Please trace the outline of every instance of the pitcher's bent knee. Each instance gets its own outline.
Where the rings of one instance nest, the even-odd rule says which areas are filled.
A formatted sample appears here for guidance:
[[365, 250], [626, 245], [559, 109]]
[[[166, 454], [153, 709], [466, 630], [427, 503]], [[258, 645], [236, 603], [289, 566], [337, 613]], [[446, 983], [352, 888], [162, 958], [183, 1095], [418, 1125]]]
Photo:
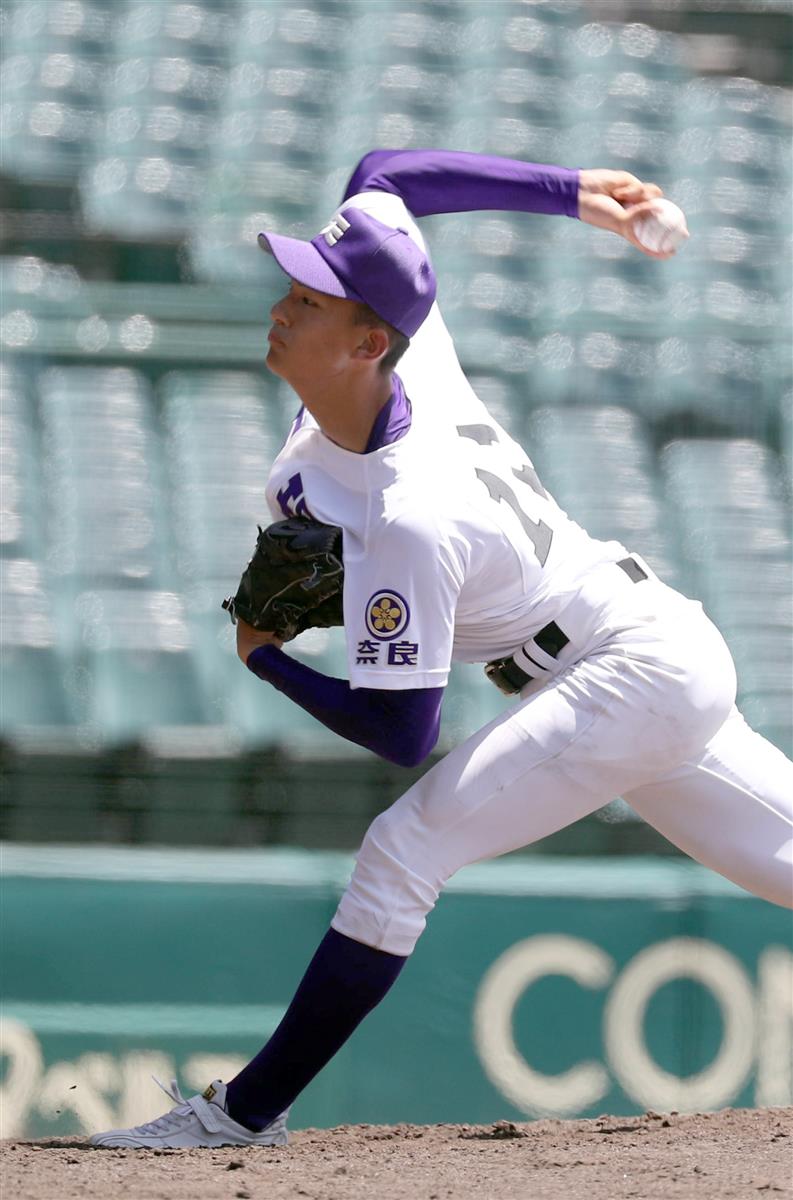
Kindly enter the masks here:
[[411, 864], [399, 834], [400, 822], [394, 820], [390, 812], [382, 813], [371, 825], [359, 852], [351, 881], [342, 898], [332, 922], [333, 928], [359, 942], [396, 955], [406, 956], [411, 953], [426, 924], [426, 916], [437, 901], [439, 886], [421, 876]]

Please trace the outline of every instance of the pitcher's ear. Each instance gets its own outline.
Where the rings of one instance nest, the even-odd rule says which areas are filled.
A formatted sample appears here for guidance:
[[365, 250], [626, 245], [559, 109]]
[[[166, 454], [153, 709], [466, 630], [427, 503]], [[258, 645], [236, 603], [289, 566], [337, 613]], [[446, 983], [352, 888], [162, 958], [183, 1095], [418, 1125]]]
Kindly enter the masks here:
[[376, 326], [361, 326], [361, 336], [353, 355], [357, 358], [373, 361], [381, 358], [388, 353], [390, 346], [390, 340], [386, 330]]

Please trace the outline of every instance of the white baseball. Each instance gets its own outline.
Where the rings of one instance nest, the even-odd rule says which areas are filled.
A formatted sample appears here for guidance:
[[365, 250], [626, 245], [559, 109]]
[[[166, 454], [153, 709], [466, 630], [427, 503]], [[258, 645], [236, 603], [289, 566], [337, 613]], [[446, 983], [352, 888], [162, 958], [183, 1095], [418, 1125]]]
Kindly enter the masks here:
[[635, 220], [633, 230], [638, 241], [646, 248], [655, 252], [665, 253], [676, 251], [689, 236], [684, 213], [678, 206], [666, 199], [660, 198], [653, 201], [651, 212]]

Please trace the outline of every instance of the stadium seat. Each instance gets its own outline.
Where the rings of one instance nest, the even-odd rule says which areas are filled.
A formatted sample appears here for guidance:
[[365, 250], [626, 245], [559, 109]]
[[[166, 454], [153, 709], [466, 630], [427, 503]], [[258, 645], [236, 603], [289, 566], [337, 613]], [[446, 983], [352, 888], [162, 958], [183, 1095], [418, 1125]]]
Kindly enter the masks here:
[[561, 55], [570, 76], [580, 76], [589, 73], [599, 76], [605, 81], [615, 79], [621, 72], [636, 72], [647, 76], [675, 81], [684, 76], [684, 42], [674, 34], [664, 32], [642, 23], [581, 22], [561, 44]]
[[791, 587], [791, 561], [785, 556], [765, 558], [759, 564], [754, 557], [737, 557], [737, 548], [718, 572], [713, 585], [707, 589], [707, 609], [720, 627], [755, 628], [758, 623], [782, 631], [782, 637], [793, 637], [793, 591]]
[[[661, 423], [673, 417], [678, 428], [702, 434], [732, 435], [767, 438], [773, 425], [779, 378], [773, 353], [750, 340], [714, 334], [704, 337], [671, 335], [657, 342], [653, 349], [654, 362], [645, 387], [637, 393], [638, 404], [647, 416]], [[741, 332], [737, 324], [734, 332]]]
[[[356, 160], [376, 146], [445, 146], [549, 163], [614, 163], [657, 180], [688, 215], [692, 239], [672, 262], [654, 263], [620, 239], [577, 222], [506, 213], [448, 214], [423, 221], [439, 280], [439, 300], [466, 371], [496, 419], [525, 446], [553, 497], [597, 538], [618, 540], [704, 606], [728, 638], [738, 666], [741, 706], [754, 726], [791, 752], [793, 373], [790, 356], [791, 118], [788, 92], [751, 79], [693, 73], [685, 40], [643, 24], [600, 19], [586, 1], [376, 0], [3, 0], [3, 163], [13, 207], [64, 207], [68, 186], [81, 204], [80, 275], [67, 261], [77, 241], [61, 244], [37, 212], [11, 215], [10, 257], [0, 260], [0, 407], [2, 735], [14, 760], [7, 836], [238, 844], [246, 836], [349, 848], [388, 791], [382, 766], [246, 671], [236, 656], [234, 629], [220, 606], [252, 552], [256, 526], [271, 519], [263, 496], [267, 473], [299, 406], [293, 392], [262, 369], [268, 308], [285, 282], [276, 264], [256, 246], [260, 228], [312, 237], [334, 209]], [[508, 705], [476, 665], [454, 668], [444, 705], [441, 749], [453, 745]], [[330, 675], [347, 676], [343, 634], [335, 629], [298, 638], [289, 652]], [[112, 274], [177, 260], [204, 285], [115, 283]], [[106, 241], [149, 243], [140, 258], [127, 246], [100, 260]], [[71, 214], [60, 212], [52, 226], [71, 235]]]
[[[197, 647], [202, 688], [212, 720], [235, 730], [246, 747], [263, 749], [286, 748], [290, 754], [306, 757], [336, 756], [355, 753], [355, 749], [275, 689], [261, 681], [244, 667], [237, 656], [234, 629], [221, 607], [223, 596], [235, 592], [239, 569], [230, 587], [227, 580], [204, 580], [191, 596], [191, 623]], [[347, 678], [346, 653], [343, 636], [339, 630], [314, 630], [302, 635], [289, 645], [289, 653], [322, 673], [338, 678]]]
[[676, 586], [687, 586], [689, 581], [671, 535], [670, 513], [658, 484], [652, 448], [646, 428], [636, 415], [622, 408], [577, 406], [573, 408], [539, 408], [527, 420], [525, 443], [541, 480], [559, 505], [574, 519], [579, 520], [592, 535], [605, 541], [617, 540], [633, 552], [640, 553], [664, 580]]
[[263, 491], [268, 469], [280, 446], [280, 432], [269, 430], [265, 387], [259, 379], [244, 372], [173, 372], [162, 381], [160, 392], [168, 438], [167, 443], [179, 570], [186, 581], [226, 579], [226, 589], [234, 582], [252, 553], [257, 525], [269, 522]]
[[715, 80], [719, 95], [720, 110], [729, 123], [736, 122], [757, 130], [767, 130], [784, 136], [790, 128], [790, 99], [784, 88], [767, 85], [755, 79], [730, 76]]
[[23, 558], [2, 558], [0, 562], [0, 640], [3, 662], [0, 713], [0, 726], [5, 734], [20, 727], [35, 725], [58, 726], [74, 720], [74, 712], [64, 682], [67, 664], [59, 643], [51, 605], [43, 584], [43, 574], [39, 563]]
[[776, 694], [781, 698], [786, 694], [790, 697], [790, 682], [793, 676], [793, 630], [791, 626], [764, 625], [765, 614], [761, 608], [754, 625], [724, 626], [722, 631], [734, 657], [738, 674], [739, 692], [741, 696], [762, 693]]
[[779, 419], [779, 430], [783, 469], [783, 482], [786, 487], [788, 500], [793, 497], [793, 391], [780, 392], [778, 403]]
[[661, 459], [667, 486], [673, 493], [676, 502], [689, 508], [740, 509], [761, 511], [781, 497], [781, 481], [778, 462], [772, 452], [758, 442], [747, 439], [679, 439], [664, 448]]
[[127, 369], [59, 368], [43, 372], [38, 381], [45, 453], [44, 473], [50, 509], [59, 519], [48, 524], [47, 557], [49, 569], [62, 580], [60, 590], [75, 595], [79, 590], [95, 586], [161, 586], [167, 578], [167, 545], [158, 440], [148, 386], [143, 376]]
[[0, 556], [17, 558], [37, 558], [41, 555], [43, 522], [40, 503], [41, 491], [39, 475], [40, 457], [32, 421], [32, 408], [28, 399], [26, 382], [21, 372], [9, 364], [3, 363], [0, 369], [0, 515]]
[[265, 66], [281, 67], [285, 65], [333, 67], [344, 53], [352, 11], [347, 3], [301, 3], [300, 7], [283, 4], [263, 6], [256, 0], [241, 0], [235, 23], [235, 33], [232, 56], [241, 77], [250, 73], [239, 69], [240, 64], [260, 63]]
[[109, 743], [135, 740], [144, 731], [156, 725], [193, 725], [208, 721], [206, 704], [200, 692], [192, 645], [182, 600], [175, 593], [146, 589], [134, 591], [104, 588], [81, 593], [74, 604], [79, 628], [79, 650], [75, 657], [87, 681], [84, 719], [99, 727]]
[[494, 5], [488, 6], [483, 14], [482, 31], [477, 38], [477, 45], [481, 45], [483, 54], [488, 56], [491, 62], [506, 69], [525, 68], [539, 73], [552, 74], [557, 72], [562, 48], [565, 43], [565, 31], [560, 22], [543, 18], [551, 16], [550, 10], [514, 11], [511, 6], [505, 10]]
[[15, 176], [36, 182], [57, 184], [73, 182], [89, 155], [96, 124], [96, 101], [104, 76], [104, 47], [112, 36], [115, 14], [111, 5], [70, 0], [28, 0], [7, 9], [2, 61], [4, 122], [3, 141], [4, 170]]
[[793, 701], [788, 680], [779, 691], [767, 691], [761, 690], [754, 692], [743, 689], [739, 699], [739, 707], [745, 718], [751, 726], [775, 745], [789, 757], [793, 756]]
[[[126, 55], [133, 63], [138, 56], [153, 58], [158, 55], [189, 58], [198, 61], [210, 62], [222, 55], [236, 28], [237, 6], [230, 0], [191, 0], [190, 4], [181, 3], [177, 0], [122, 0], [116, 32], [116, 43], [119, 49], [126, 47]], [[172, 81], [172, 90], [177, 90], [181, 74], [177, 68], [176, 79]]]
[[205, 175], [209, 148], [214, 138], [219, 100], [227, 85], [229, 41], [234, 30], [234, 7], [226, 4], [184, 4], [169, 0], [128, 0], [118, 18], [115, 39], [109, 51], [102, 104], [91, 161], [80, 180], [83, 209], [91, 229], [112, 233], [123, 239], [180, 239], [185, 233]]
[[34, 52], [46, 47], [58, 52], [79, 51], [96, 53], [112, 37], [117, 8], [113, 0], [19, 0], [8, 8], [8, 24], [5, 30], [9, 46]]
[[333, 199], [325, 202], [318, 195], [317, 182], [328, 147], [338, 135], [338, 123], [327, 118], [344, 96], [346, 113], [355, 115], [351, 100], [357, 74], [349, 81], [339, 65], [347, 35], [344, 7], [264, 5], [248, 0], [242, 4], [228, 52], [229, 70], [225, 89], [219, 104], [217, 131], [208, 144], [209, 156], [204, 190], [196, 197], [195, 230], [189, 247], [194, 268], [201, 278], [221, 280], [258, 278], [261, 268], [254, 238], [259, 229], [276, 226], [284, 232], [305, 236], [338, 202], [342, 178], [338, 178]]
[[747, 691], [789, 690], [791, 675], [785, 648], [791, 645], [791, 580], [792, 576], [790, 502], [785, 498], [777, 459], [768, 449], [750, 439], [680, 439], [665, 446], [660, 458], [668, 499], [676, 514], [679, 534], [697, 595], [725, 633], [738, 662], [740, 687]]

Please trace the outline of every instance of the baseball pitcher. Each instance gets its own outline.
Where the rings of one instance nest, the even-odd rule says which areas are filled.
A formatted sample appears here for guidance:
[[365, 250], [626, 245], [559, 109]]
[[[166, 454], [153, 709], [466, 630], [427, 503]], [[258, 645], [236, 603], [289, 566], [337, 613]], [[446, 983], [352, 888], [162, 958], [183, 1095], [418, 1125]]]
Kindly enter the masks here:
[[[700, 605], [663, 584], [633, 547], [592, 539], [548, 495], [525, 452], [491, 416], [464, 376], [435, 298], [435, 278], [415, 217], [454, 211], [507, 210], [580, 219], [624, 237], [653, 258], [669, 257], [673, 249], [651, 249], [636, 236], [661, 191], [621, 171], [563, 169], [464, 153], [384, 150], [368, 154], [355, 170], [339, 211], [309, 243], [267, 232], [258, 239], [287, 275], [286, 293], [272, 306], [267, 366], [293, 387], [303, 404], [268, 479], [267, 498], [274, 524], [262, 532], [236, 597], [225, 602], [237, 624], [238, 653], [249, 669], [342, 736], [402, 765], [421, 763], [435, 745], [451, 661], [477, 662], [514, 704], [442, 759], [371, 825], [360, 850], [352, 880], [280, 1026], [257, 1056], [231, 1082], [214, 1081], [203, 1094], [186, 1099], [171, 1085], [172, 1110], [146, 1126], [94, 1135], [97, 1146], [155, 1147], [283, 1144], [289, 1105], [395, 983], [446, 881], [462, 866], [529, 845], [620, 796], [686, 853], [772, 903], [793, 906], [793, 763], [747, 726], [735, 706], [736, 676], [727, 645]], [[290, 657], [282, 648], [301, 628], [344, 622], [350, 679], [329, 679]]]

